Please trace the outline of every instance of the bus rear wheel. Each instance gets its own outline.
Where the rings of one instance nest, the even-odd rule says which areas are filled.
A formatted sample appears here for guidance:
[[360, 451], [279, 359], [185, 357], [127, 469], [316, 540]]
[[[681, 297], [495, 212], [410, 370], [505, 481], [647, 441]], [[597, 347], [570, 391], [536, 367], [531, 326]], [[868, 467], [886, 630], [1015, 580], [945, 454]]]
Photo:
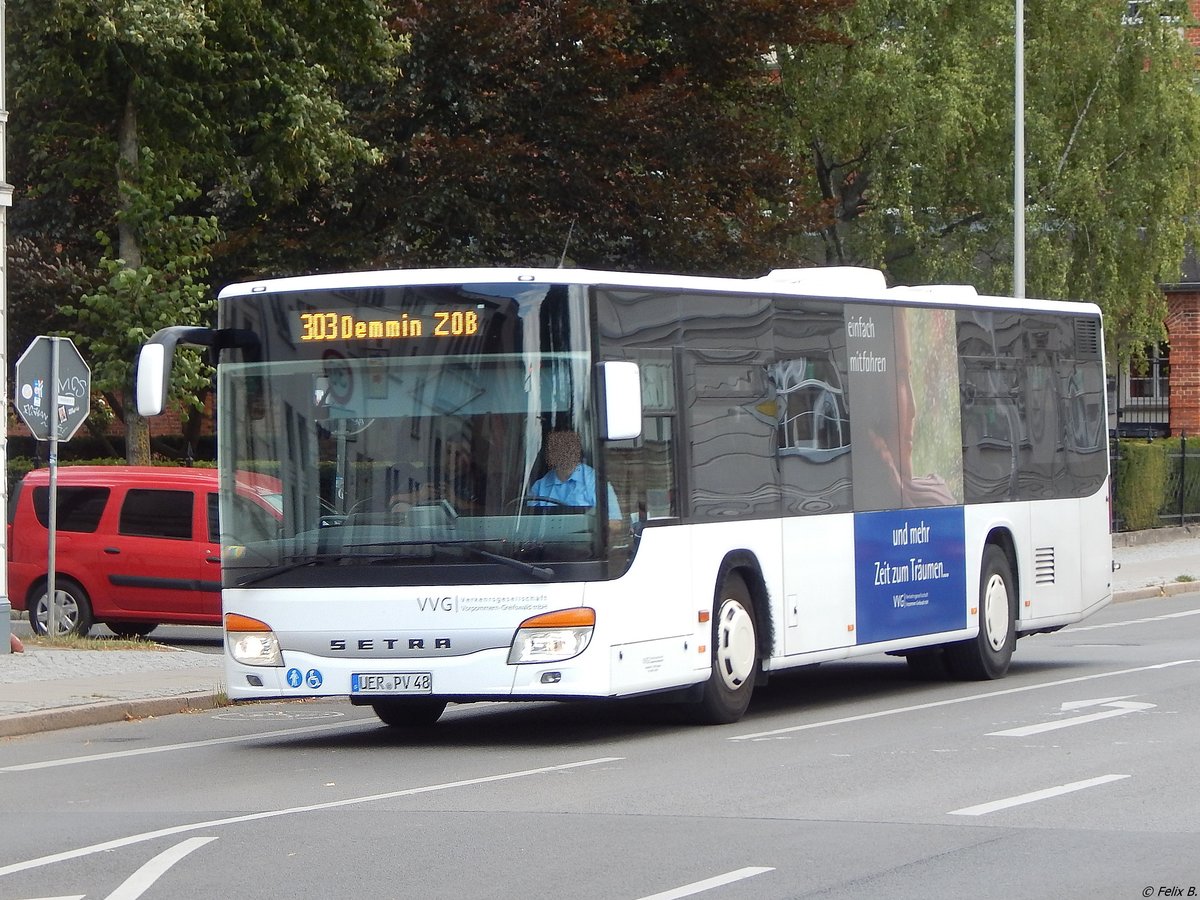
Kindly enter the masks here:
[[982, 561], [979, 604], [979, 631], [976, 638], [946, 646], [946, 662], [952, 675], [965, 680], [988, 680], [1002, 678], [1007, 672], [1016, 643], [1016, 606], [1017, 596], [1010, 562], [1006, 553], [998, 545], [990, 544], [986, 547]]
[[445, 709], [447, 702], [442, 700], [422, 698], [420, 699], [400, 699], [378, 700], [371, 703], [374, 712], [383, 723], [390, 727], [406, 727], [434, 725]]
[[705, 724], [726, 724], [738, 721], [749, 706], [759, 667], [757, 632], [752, 598], [744, 579], [735, 573], [726, 577], [718, 596], [712, 631], [711, 672], [695, 712], [697, 720]]

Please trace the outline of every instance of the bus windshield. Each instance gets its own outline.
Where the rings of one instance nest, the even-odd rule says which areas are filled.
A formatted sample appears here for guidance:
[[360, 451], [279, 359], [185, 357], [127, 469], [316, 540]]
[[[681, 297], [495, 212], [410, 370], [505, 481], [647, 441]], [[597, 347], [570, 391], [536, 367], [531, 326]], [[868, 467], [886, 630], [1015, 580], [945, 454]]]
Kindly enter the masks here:
[[[499, 565], [508, 580], [555, 578], [554, 566], [596, 560], [604, 550], [608, 520], [620, 518], [620, 502], [595, 469], [598, 457], [586, 335], [575, 333], [555, 302], [536, 312], [533, 326], [490, 328], [491, 337], [473, 332], [445, 342], [354, 336], [358, 321], [418, 321], [432, 309], [449, 317], [460, 308], [448, 297], [395, 300], [391, 309], [363, 311], [360, 298], [324, 298], [319, 306], [331, 308], [327, 332], [314, 332], [314, 313], [283, 336], [264, 334], [258, 360], [223, 363], [220, 369], [222, 474], [238, 486], [225, 489], [221, 518], [225, 586], [429, 582], [431, 565], [439, 568], [438, 582], [496, 579]], [[278, 497], [273, 515], [247, 499], [246, 484], [271, 479]], [[295, 344], [306, 331], [316, 335], [313, 347]]]

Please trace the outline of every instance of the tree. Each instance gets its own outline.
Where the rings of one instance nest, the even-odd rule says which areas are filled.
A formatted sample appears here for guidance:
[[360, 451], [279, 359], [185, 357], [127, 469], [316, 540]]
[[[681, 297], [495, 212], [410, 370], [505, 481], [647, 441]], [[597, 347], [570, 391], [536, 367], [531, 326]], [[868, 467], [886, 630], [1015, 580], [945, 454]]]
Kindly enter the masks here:
[[[12, 58], [13, 176], [29, 207], [14, 217], [14, 230], [46, 245], [57, 224], [56, 242], [68, 258], [85, 261], [97, 278], [83, 279], [64, 311], [79, 318], [73, 335], [93, 356], [94, 385], [126, 424], [128, 460], [148, 461], [148, 431], [124, 400], [132, 396], [132, 364], [138, 345], [162, 324], [201, 324], [211, 313], [205, 276], [222, 215], [231, 208], [287, 200], [300, 189], [370, 155], [366, 144], [350, 132], [334, 84], [383, 78], [395, 47], [382, 25], [376, 0], [297, 4], [277, 0], [9, 0], [9, 31], [20, 52]], [[204, 382], [198, 358], [180, 365], [176, 396], [193, 398]], [[16, 283], [13, 294], [37, 291], [33, 285]]]
[[400, 78], [391, 92], [363, 91], [352, 99], [367, 140], [383, 154], [385, 164], [357, 172], [354, 180], [315, 189], [289, 219], [267, 224], [301, 250], [282, 265], [292, 270], [339, 266], [571, 263], [608, 267], [756, 275], [780, 263], [780, 250], [825, 215], [795, 178], [808, 164], [790, 150], [778, 125], [782, 94], [770, 58], [777, 43], [805, 46], [837, 37], [815, 24], [817, 15], [845, 5], [846, 0], [755, 0], [733, 4], [707, 0], [679, 4], [660, 0], [568, 0], [516, 3], [506, 0], [394, 0], [392, 28], [409, 42]]
[[[814, 186], [835, 211], [834, 219], [818, 236], [798, 243], [796, 252], [813, 263], [868, 264], [886, 269], [896, 282], [961, 281], [1001, 295], [1012, 290], [1014, 5], [996, 0], [861, 0], [835, 23], [852, 41], [844, 47], [816, 46], [796, 49], [782, 59], [783, 80], [792, 98], [795, 145], [813, 154]], [[1176, 280], [1200, 202], [1200, 187], [1194, 162], [1200, 146], [1200, 105], [1194, 87], [1194, 62], [1178, 26], [1187, 21], [1186, 3], [1170, 0], [1142, 3], [1131, 17], [1126, 0], [1069, 0], [1026, 6], [1026, 277], [1029, 295], [1096, 300], [1107, 313], [1110, 350], [1126, 353], [1139, 342], [1161, 340], [1165, 305], [1158, 284]]]

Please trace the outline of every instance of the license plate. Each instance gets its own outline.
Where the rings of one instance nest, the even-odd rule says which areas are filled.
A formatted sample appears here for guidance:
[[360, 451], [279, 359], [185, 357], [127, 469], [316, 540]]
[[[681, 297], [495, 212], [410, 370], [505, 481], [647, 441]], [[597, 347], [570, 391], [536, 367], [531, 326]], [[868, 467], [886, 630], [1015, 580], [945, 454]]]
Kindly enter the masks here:
[[410, 673], [352, 673], [351, 692], [355, 694], [430, 694], [432, 690], [432, 673]]

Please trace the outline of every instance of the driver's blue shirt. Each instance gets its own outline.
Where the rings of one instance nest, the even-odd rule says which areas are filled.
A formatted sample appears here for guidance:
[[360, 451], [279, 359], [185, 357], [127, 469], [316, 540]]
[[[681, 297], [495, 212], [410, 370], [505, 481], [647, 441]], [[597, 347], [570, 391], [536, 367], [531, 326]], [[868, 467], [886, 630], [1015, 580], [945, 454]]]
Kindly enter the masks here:
[[[552, 469], [532, 484], [529, 492], [532, 497], [543, 497], [569, 506], [584, 507], [594, 507], [596, 502], [596, 471], [587, 464], [580, 463], [565, 481], [559, 479], [556, 471]], [[613, 487], [610, 483], [607, 487], [609, 520], [619, 521], [621, 517], [620, 507]], [[551, 505], [530, 500], [529, 505]]]

